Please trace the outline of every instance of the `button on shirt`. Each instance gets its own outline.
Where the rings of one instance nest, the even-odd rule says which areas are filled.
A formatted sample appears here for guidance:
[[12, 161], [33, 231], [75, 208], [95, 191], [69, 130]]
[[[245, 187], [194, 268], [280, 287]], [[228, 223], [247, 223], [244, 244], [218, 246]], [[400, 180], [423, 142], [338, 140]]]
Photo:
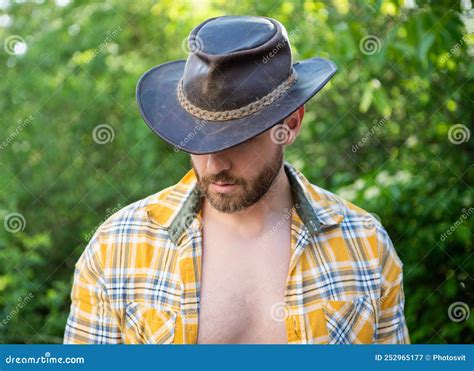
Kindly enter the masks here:
[[[197, 186], [195, 172], [191, 169], [177, 184], [127, 206], [113, 215], [99, 227], [76, 264], [71, 295], [72, 302], [64, 337], [64, 343], [112, 343], [197, 344], [199, 319], [202, 248], [201, 202], [202, 195]], [[291, 214], [291, 256], [285, 295], [284, 319], [289, 344], [373, 343], [410, 343], [404, 315], [403, 266], [385, 229], [371, 214], [330, 192], [310, 183], [301, 172], [286, 161], [284, 167], [292, 189], [293, 207]]]

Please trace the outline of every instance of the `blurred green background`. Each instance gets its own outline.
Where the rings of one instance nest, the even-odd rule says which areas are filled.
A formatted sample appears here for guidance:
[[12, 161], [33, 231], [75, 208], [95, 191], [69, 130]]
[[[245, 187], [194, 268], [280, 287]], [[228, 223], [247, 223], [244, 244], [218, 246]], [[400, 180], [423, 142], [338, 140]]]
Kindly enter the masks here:
[[303, 171], [312, 182], [338, 194], [378, 216], [389, 233], [404, 264], [407, 321], [412, 343], [473, 343], [474, 316], [470, 314], [473, 301], [473, 177], [471, 125], [473, 121], [473, 13], [470, 1], [314, 1], [310, 0], [288, 1], [117, 1], [0, 1], [0, 76], [0, 343], [61, 343], [69, 306], [74, 265], [98, 225], [119, 208], [177, 182], [188, 169], [188, 155], [175, 151], [151, 133], [141, 119], [135, 103], [135, 84], [144, 71], [166, 61], [186, 58], [186, 38], [193, 27], [209, 17], [227, 14], [265, 15], [280, 20], [288, 30], [295, 60], [318, 56], [332, 58], [340, 70], [327, 87], [308, 103], [301, 136], [286, 152], [286, 158]]

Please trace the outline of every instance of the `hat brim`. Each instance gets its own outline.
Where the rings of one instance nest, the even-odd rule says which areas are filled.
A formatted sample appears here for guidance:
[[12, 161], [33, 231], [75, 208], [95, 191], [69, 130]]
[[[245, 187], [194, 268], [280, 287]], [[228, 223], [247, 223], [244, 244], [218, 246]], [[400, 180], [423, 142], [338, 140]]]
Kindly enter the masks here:
[[170, 62], [156, 66], [146, 72], [139, 80], [136, 91], [136, 98], [140, 112], [144, 120], [151, 130], [167, 142], [179, 149], [192, 154], [208, 154], [228, 149], [256, 136], [269, 129], [288, 116], [312, 97], [327, 83], [338, 69], [332, 61], [321, 58], [312, 58], [292, 64], [298, 77], [296, 83], [281, 97], [257, 113], [238, 119], [226, 121], [206, 121], [193, 116], [180, 106], [176, 93], [177, 85], [183, 74], [186, 61], [182, 60]]

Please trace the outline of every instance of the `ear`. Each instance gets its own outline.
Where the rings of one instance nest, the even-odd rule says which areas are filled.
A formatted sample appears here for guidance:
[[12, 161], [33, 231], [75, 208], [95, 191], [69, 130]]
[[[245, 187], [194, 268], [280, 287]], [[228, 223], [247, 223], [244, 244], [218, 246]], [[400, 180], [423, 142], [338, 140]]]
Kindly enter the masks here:
[[304, 105], [302, 105], [288, 117], [287, 117], [282, 125], [286, 125], [288, 132], [288, 137], [284, 144], [292, 144], [296, 139], [301, 129], [302, 122], [304, 115], [305, 110]]

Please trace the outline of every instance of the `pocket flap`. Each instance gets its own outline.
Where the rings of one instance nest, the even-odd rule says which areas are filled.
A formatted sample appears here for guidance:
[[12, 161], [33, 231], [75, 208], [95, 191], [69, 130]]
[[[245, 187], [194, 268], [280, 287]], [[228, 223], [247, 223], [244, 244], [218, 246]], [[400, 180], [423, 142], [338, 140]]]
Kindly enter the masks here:
[[363, 296], [349, 301], [327, 300], [323, 307], [330, 344], [337, 344], [372, 343], [375, 330], [375, 316], [373, 304], [369, 296]]
[[130, 302], [126, 304], [123, 330], [124, 343], [129, 344], [171, 344], [174, 338], [176, 318], [177, 315], [175, 311], [164, 309], [158, 309], [149, 305], [137, 302]]

